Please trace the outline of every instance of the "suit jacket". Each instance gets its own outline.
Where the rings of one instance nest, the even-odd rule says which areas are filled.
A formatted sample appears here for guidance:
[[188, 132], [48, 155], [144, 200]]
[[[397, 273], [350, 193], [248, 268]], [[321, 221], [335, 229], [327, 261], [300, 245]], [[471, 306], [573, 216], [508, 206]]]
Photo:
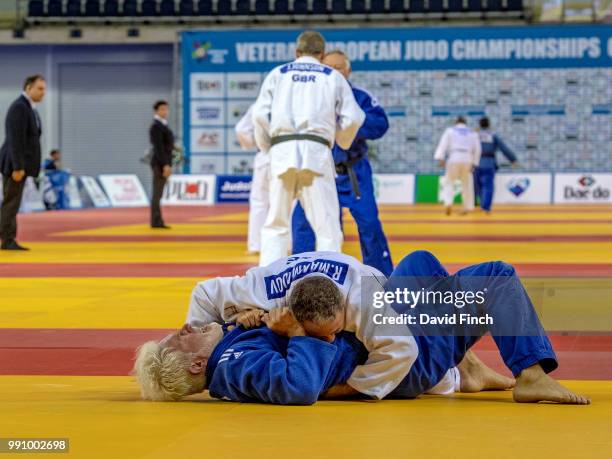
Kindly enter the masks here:
[[153, 149], [153, 154], [151, 160], [151, 166], [163, 166], [172, 164], [172, 154], [174, 147], [174, 136], [171, 130], [156, 118], [150, 128], [150, 139]]
[[42, 133], [42, 127], [38, 125], [36, 116], [27, 98], [22, 95], [9, 107], [6, 117], [5, 126], [6, 137], [4, 143], [0, 149], [0, 168], [4, 176], [11, 175], [14, 170], [25, 170], [26, 175], [35, 177], [39, 175], [41, 164], [41, 156], [40, 137]]

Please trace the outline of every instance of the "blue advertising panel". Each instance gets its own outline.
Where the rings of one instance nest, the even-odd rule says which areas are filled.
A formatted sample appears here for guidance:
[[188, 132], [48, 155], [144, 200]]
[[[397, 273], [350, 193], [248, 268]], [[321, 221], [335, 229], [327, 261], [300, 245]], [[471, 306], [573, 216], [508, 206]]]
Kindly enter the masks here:
[[[467, 115], [471, 122], [484, 115], [491, 117], [498, 131], [508, 135], [524, 166], [532, 170], [567, 169], [584, 160], [593, 168], [609, 167], [610, 142], [602, 133], [611, 122], [609, 110], [600, 109], [612, 101], [612, 26], [607, 25], [565, 26], [354, 29], [323, 29], [328, 49], [342, 49], [350, 58], [353, 71], [351, 81], [375, 94], [390, 117], [391, 130], [377, 145], [377, 172], [428, 172], [436, 166], [431, 158], [437, 139], [452, 116]], [[295, 29], [274, 30], [252, 29], [237, 31], [189, 31], [182, 34], [184, 113], [184, 131], [187, 165], [192, 173], [250, 173], [244, 166], [254, 153], [241, 151], [232, 128], [256, 98], [265, 74], [274, 67], [294, 59], [295, 41], [301, 30]], [[565, 140], [574, 140], [576, 133], [589, 144], [580, 151]]]

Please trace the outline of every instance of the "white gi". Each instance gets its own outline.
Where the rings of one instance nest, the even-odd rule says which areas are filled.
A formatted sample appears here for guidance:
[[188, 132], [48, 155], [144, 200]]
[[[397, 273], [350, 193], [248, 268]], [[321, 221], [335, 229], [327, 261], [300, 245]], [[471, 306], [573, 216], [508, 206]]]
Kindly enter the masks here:
[[[349, 148], [359, 128], [365, 119], [365, 115], [356, 102], [351, 89], [343, 76], [335, 70], [321, 64], [313, 57], [304, 56], [291, 63], [277, 67], [269, 73], [264, 81], [258, 98], [253, 108], [253, 118], [256, 142], [260, 149], [270, 155], [271, 178], [270, 187], [270, 209], [261, 234], [261, 246], [260, 267], [288, 255], [291, 247], [291, 227], [290, 223], [292, 207], [295, 198], [299, 199], [316, 236], [316, 249], [322, 251], [340, 251], [343, 239], [339, 219], [340, 212], [335, 181], [335, 168], [330, 148], [336, 142], [343, 148]], [[311, 140], [291, 140], [271, 146], [271, 139], [280, 136], [294, 134], [311, 134], [327, 140], [329, 147]]]
[[[261, 231], [268, 213], [269, 205], [270, 160], [268, 154], [258, 151], [255, 156], [253, 167], [253, 174], [249, 198], [249, 214], [247, 248], [251, 252], [259, 252], [261, 247]], [[240, 120], [235, 127], [236, 136], [241, 146], [244, 150], [252, 150], [256, 148], [252, 118], [252, 112], [253, 106], [251, 106]]]
[[[187, 320], [189, 324], [201, 326], [208, 323], [232, 321], [239, 312], [259, 308], [268, 311], [274, 308], [286, 306], [293, 283], [309, 275], [324, 275], [336, 282], [346, 301], [344, 330], [354, 333], [369, 351], [368, 359], [364, 365], [357, 366], [348, 381], [349, 385], [360, 392], [380, 399], [389, 394], [407, 374], [418, 355], [418, 347], [406, 324], [395, 327], [376, 325], [373, 319], [374, 314], [382, 314], [386, 317], [398, 316], [390, 306], [375, 310], [370, 300], [362, 303], [362, 295], [370, 294], [365, 290], [380, 290], [386, 281], [382, 273], [345, 254], [330, 252], [308, 252], [287, 258], [280, 259], [268, 266], [249, 269], [244, 276], [211, 279], [198, 283], [192, 293]], [[449, 370], [446, 376], [429, 393], [440, 394], [454, 392], [456, 371]]]
[[481, 144], [477, 134], [463, 123], [458, 123], [454, 126], [447, 128], [441, 137], [434, 156], [435, 160], [444, 160], [448, 152], [446, 163], [446, 171], [442, 181], [442, 189], [444, 205], [448, 207], [452, 205], [454, 198], [454, 183], [458, 178], [461, 182], [463, 209], [468, 210], [474, 210], [474, 189], [472, 168], [478, 166], [481, 154]]

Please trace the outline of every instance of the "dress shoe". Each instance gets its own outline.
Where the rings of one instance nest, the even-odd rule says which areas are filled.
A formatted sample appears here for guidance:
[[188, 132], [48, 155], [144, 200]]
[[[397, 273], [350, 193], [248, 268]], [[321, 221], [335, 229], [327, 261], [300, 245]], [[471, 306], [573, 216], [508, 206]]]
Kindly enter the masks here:
[[5, 244], [4, 241], [0, 247], [1, 250], [9, 250], [24, 251], [28, 251], [29, 249], [25, 247], [19, 245], [15, 240], [10, 240], [12, 241], [7, 241]]
[[151, 225], [151, 228], [158, 229], [170, 229], [171, 227], [165, 224], [154, 224], [156, 225]]

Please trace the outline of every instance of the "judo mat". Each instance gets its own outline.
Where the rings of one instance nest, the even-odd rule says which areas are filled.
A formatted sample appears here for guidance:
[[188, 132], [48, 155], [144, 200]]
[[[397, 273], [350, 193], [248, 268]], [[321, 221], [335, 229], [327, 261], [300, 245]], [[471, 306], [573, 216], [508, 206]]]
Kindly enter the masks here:
[[[515, 405], [510, 391], [459, 394], [449, 397], [424, 396], [412, 401], [325, 401], [306, 408], [231, 403], [210, 399], [203, 393], [179, 403], [140, 402], [138, 389], [129, 372], [135, 347], [183, 325], [190, 293], [197, 281], [213, 276], [240, 274], [257, 263], [257, 257], [246, 255], [247, 206], [237, 205], [208, 207], [163, 209], [171, 231], [149, 229], [147, 209], [110, 209], [38, 213], [19, 216], [19, 241], [33, 250], [22, 253], [0, 251], [0, 437], [70, 438], [70, 457], [96, 458], [255, 457], [461, 457], [609, 457], [612, 451], [612, 206], [498, 206], [492, 215], [444, 216], [440, 206], [382, 206], [381, 215], [395, 263], [412, 250], [424, 249], [433, 252], [452, 273], [464, 265], [499, 259], [515, 265], [549, 330], [561, 365], [553, 375], [572, 389], [592, 397], [592, 406]], [[484, 338], [475, 350], [489, 366], [507, 373], [490, 338]], [[344, 252], [361, 258], [355, 225], [346, 215]]]

